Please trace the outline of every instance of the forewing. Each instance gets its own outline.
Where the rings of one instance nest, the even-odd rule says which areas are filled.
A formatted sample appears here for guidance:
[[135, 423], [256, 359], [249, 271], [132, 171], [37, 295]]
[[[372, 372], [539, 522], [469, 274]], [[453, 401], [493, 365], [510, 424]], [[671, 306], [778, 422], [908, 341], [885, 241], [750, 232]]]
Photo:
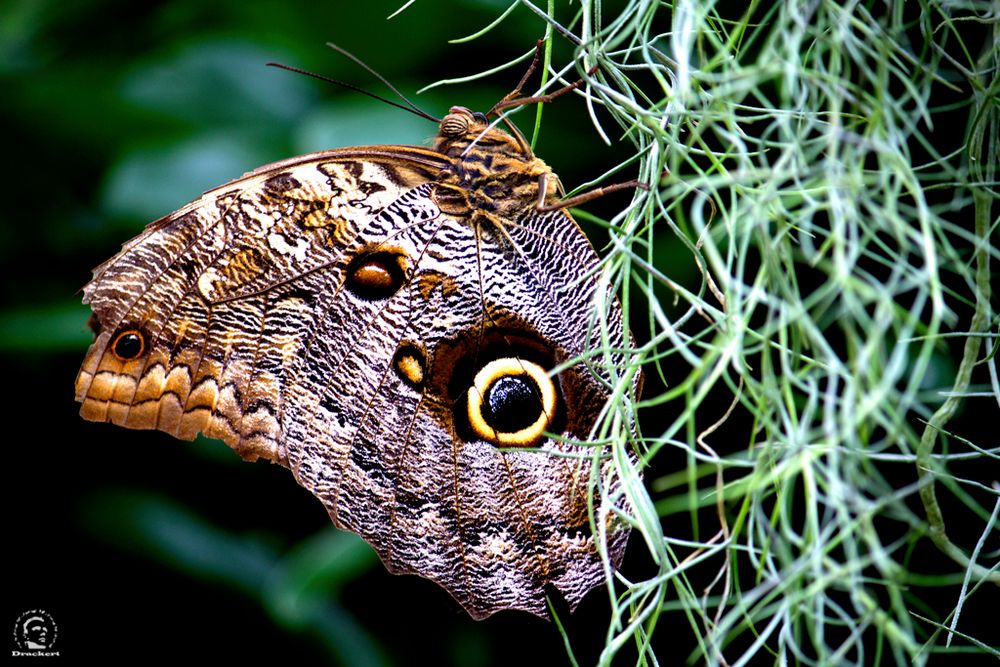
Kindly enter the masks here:
[[[163, 430], [185, 440], [200, 433], [223, 440], [247, 458], [282, 459], [282, 401], [298, 351], [317, 318], [316, 300], [335, 289], [344, 269], [344, 252], [371, 218], [405, 192], [428, 179], [440, 166], [438, 155], [412, 147], [387, 146], [315, 154], [271, 165], [208, 193], [177, 212], [154, 223], [98, 269], [83, 294], [93, 310], [91, 325], [96, 334], [76, 381], [76, 396], [84, 418], [135, 428]], [[141, 337], [142, 353], [132, 358], [127, 347], [115, 345], [126, 331]]]

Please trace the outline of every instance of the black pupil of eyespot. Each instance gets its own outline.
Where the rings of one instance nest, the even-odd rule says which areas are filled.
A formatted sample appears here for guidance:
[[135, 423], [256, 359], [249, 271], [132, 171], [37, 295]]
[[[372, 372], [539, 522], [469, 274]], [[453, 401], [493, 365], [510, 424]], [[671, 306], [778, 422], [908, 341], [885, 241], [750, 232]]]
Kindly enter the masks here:
[[130, 359], [139, 355], [142, 350], [142, 341], [139, 335], [135, 333], [127, 333], [120, 336], [115, 343], [115, 353], [124, 359]]
[[490, 385], [484, 397], [483, 416], [486, 422], [499, 432], [514, 433], [530, 426], [537, 420], [542, 409], [537, 389], [527, 375], [509, 375], [500, 378]]

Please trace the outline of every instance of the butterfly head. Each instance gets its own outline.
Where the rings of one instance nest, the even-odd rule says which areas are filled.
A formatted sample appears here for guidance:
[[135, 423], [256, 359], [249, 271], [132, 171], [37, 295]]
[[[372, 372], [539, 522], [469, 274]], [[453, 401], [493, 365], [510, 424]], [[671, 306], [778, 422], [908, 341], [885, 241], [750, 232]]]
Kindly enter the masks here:
[[[436, 150], [451, 157], [461, 157], [470, 150], [480, 150], [490, 152], [498, 152], [517, 156], [523, 159], [530, 159], [534, 157], [522, 137], [513, 135], [496, 127], [488, 118], [486, 114], [475, 112], [460, 106], [453, 106], [439, 124], [439, 132], [435, 146]], [[508, 122], [508, 126], [517, 132], [516, 128]]]

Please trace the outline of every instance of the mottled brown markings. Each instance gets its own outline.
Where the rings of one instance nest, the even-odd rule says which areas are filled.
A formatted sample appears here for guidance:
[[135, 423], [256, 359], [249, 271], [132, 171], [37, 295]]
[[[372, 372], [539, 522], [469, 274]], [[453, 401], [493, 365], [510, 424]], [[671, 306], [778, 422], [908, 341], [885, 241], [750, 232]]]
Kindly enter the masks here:
[[[548, 574], [548, 562], [540, 553], [540, 544], [531, 528], [531, 524], [525, 512], [525, 505], [521, 499], [521, 491], [518, 486], [515, 478], [510, 469], [509, 462], [506, 454], [501, 453], [502, 459], [507, 470], [512, 491], [518, 498], [517, 504], [521, 521], [529, 537], [529, 542], [535, 554], [543, 573]], [[477, 267], [479, 271], [480, 301], [484, 315], [497, 324], [489, 310], [482, 287], [484, 283], [482, 269], [482, 242], [479, 234], [480, 228], [476, 226], [476, 249]], [[498, 225], [499, 231], [508, 239], [510, 247], [517, 249], [516, 245], [507, 233]], [[485, 317], [480, 328], [480, 342], [482, 339], [482, 333], [485, 329]], [[570, 473], [571, 461], [567, 459], [564, 465]], [[561, 408], [564, 401], [560, 400], [558, 402]]]
[[434, 270], [422, 272], [414, 282], [417, 292], [424, 301], [428, 301], [432, 298], [434, 290], [440, 287], [442, 295], [446, 298], [458, 293], [458, 286], [455, 280], [450, 276], [445, 273]]
[[330, 413], [333, 414], [342, 428], [347, 426], [350, 422], [345, 414], [342, 406], [331, 393], [326, 393], [320, 400], [319, 406]]
[[[552, 246], [560, 250], [568, 256], [572, 256], [574, 260], [578, 265], [583, 266], [586, 264], [583, 257], [576, 255], [572, 249], [560, 242], [560, 240], [549, 235], [544, 234], [513, 220], [509, 225], [509, 229], [517, 229], [536, 238], [546, 242]], [[517, 252], [518, 256], [525, 268], [534, 274], [534, 269], [533, 264], [524, 254], [516, 244], [512, 244], [512, 249]], [[565, 222], [573, 221], [565, 211], [560, 210], [550, 212], [544, 215], [553, 216], [553, 219], [561, 219], [565, 218]], [[555, 302], [554, 298], [549, 292], [549, 298]], [[502, 230], [508, 234], [508, 239], [510, 239], [508, 231]]]
[[[375, 392], [373, 396], [365, 403], [363, 412], [359, 420], [359, 424], [347, 448], [347, 455], [348, 459], [353, 458], [353, 453], [358, 444], [358, 435], [369, 417], [378, 392]], [[342, 484], [337, 486], [336, 493], [332, 502], [327, 508], [332, 517], [336, 518], [339, 505], [339, 500]], [[383, 386], [390, 374], [393, 364], [388, 363], [382, 371], [378, 386]], [[348, 358], [350, 350], [347, 350], [341, 360], [341, 364]], [[377, 314], [381, 315], [385, 311], [381, 311]], [[325, 390], [330, 390], [328, 385]]]
[[[244, 421], [247, 414], [253, 412], [250, 397], [254, 396], [253, 388], [260, 376], [259, 368], [262, 351], [262, 346], [267, 337], [265, 326], [267, 318], [270, 292], [260, 296], [264, 303], [260, 317], [258, 331], [254, 341], [253, 361], [250, 365], [251, 371], [245, 390], [239, 400], [239, 405], [243, 406], [240, 412], [240, 419], [237, 425], [237, 430], [241, 435], [241, 441], [245, 438]], [[277, 399], [271, 398], [272, 401], [278, 402], [280, 411], [280, 394]]]
[[263, 273], [266, 271], [269, 261], [258, 248], [247, 248], [233, 256], [223, 270], [221, 276], [224, 280], [231, 281], [238, 281], [242, 278], [244, 279], [250, 276]]
[[[212, 304], [201, 300], [205, 304], [207, 320], [205, 329], [206, 333], [201, 350], [198, 354], [198, 363], [194, 370], [187, 366], [188, 373], [192, 381], [192, 386], [185, 397], [178, 396], [178, 401], [183, 401], [182, 408], [182, 416], [178, 423], [178, 429], [184, 416], [193, 414], [205, 406], [198, 404], [191, 405], [192, 400], [199, 396], [201, 387], [207, 386], [197, 380], [203, 362], [205, 358], [208, 342], [207, 332], [211, 331], [212, 315]], [[219, 220], [205, 229], [202, 234], [193, 237], [187, 248], [192, 248], [212, 232], [217, 225], [223, 225], [228, 238], [228, 226], [224, 221], [224, 216], [220, 216]], [[198, 275], [194, 276], [192, 271], [187, 268], [182, 268], [188, 279], [189, 286], [185, 293], [185, 298], [194, 294], [201, 298], [196, 289]], [[213, 414], [214, 419], [221, 419], [227, 422], [232, 430], [233, 424], [229, 417], [221, 413]], [[214, 266], [223, 252], [221, 249], [206, 265], [206, 267]], [[226, 438], [226, 443], [238, 450], [238, 443]], [[173, 306], [170, 314], [171, 318], [184, 299]], [[225, 198], [230, 199], [240, 196], [232, 192], [227, 192]], [[146, 375], [149, 369], [144, 369], [142, 375]], [[221, 394], [222, 387], [217, 387], [217, 391]], [[158, 414], [157, 423], [161, 422]]]
[[[453, 491], [452, 495], [455, 517], [455, 524], [458, 537], [456, 541], [462, 566], [459, 571], [464, 588], [468, 587], [469, 564], [467, 558], [467, 531], [463, 530], [462, 494], [460, 485], [459, 452], [462, 445], [456, 432], [452, 429], [450, 434], [452, 446], [452, 471]], [[466, 601], [460, 601], [464, 606]]]
[[[350, 456], [350, 450], [353, 448], [357, 435], [360, 431], [370, 411], [376, 396], [388, 378], [388, 374], [391, 364], [389, 364], [383, 373], [372, 399], [367, 402], [364, 407], [364, 412], [359, 420], [359, 424], [354, 435], [348, 445], [348, 456]], [[330, 391], [330, 384], [333, 380], [333, 376], [339, 375], [341, 367], [348, 358], [353, 350], [350, 346], [344, 352], [344, 354], [339, 361], [334, 373], [327, 379], [325, 383], [321, 383], [321, 389], [320, 396]], [[341, 487], [339, 484], [331, 501], [327, 504], [328, 510], [332, 518], [336, 519]], [[439, 221], [435, 230], [431, 237], [433, 239], [444, 223]], [[375, 313], [375, 318], [385, 313], [385, 308]], [[419, 413], [416, 408], [410, 425], [416, 419]], [[418, 254], [418, 259], [426, 250], [426, 244]], [[409, 327], [408, 323], [401, 329], [405, 332]], [[366, 329], [372, 327], [372, 323], [370, 320], [367, 324]], [[398, 345], [399, 340], [386, 342]], [[426, 395], [426, 393], [422, 395], [421, 402]], [[417, 406], [422, 405], [422, 402]]]
[[[314, 322], [319, 323], [323, 322], [333, 308], [336, 300], [342, 296], [342, 284], [333, 293], [314, 319]], [[317, 330], [314, 329], [303, 341], [301, 348], [301, 354], [306, 355], [311, 351], [316, 339]], [[324, 386], [324, 382], [332, 382], [333, 378], [316, 378], [315, 381], [323, 390], [317, 394], [320, 396], [324, 396], [328, 393], [330, 388], [328, 384]], [[338, 363], [337, 369], [334, 370], [339, 371], [344, 359], [341, 359]], [[307, 365], [306, 372], [310, 372], [311, 368]], [[345, 355], [350, 350], [346, 350]]]
[[[192, 236], [183, 249], [174, 260], [165, 266], [162, 272], [157, 278], [163, 278], [183, 258], [187, 257], [193, 248], [205, 238], [205, 234], [209, 233], [211, 228], [201, 234]], [[190, 284], [195, 284], [195, 278], [192, 271], [182, 264], [178, 267], [181, 272], [188, 280]], [[125, 311], [126, 314], [131, 312], [142, 298], [146, 296], [148, 289], [138, 294]], [[138, 379], [146, 376], [153, 367], [148, 366], [152, 356], [147, 356], [143, 367], [139, 372]], [[160, 336], [160, 331], [153, 335], [147, 337], [150, 350], [158, 343]], [[195, 212], [189, 212], [178, 219], [178, 224], [186, 224], [190, 220], [195, 218]], [[131, 413], [134, 406], [129, 404], [123, 418], [127, 423], [131, 418]], [[172, 317], [181, 303], [179, 302], [171, 306], [167, 317]], [[157, 232], [161, 226], [153, 224], [149, 228]], [[137, 379], [132, 395], [134, 397], [139, 385]], [[159, 422], [159, 410], [156, 419], [157, 425]], [[168, 220], [169, 216], [161, 219]], [[156, 282], [151, 280], [150, 285]], [[104, 268], [107, 264], [100, 267]]]
[[[247, 413], [246, 409], [241, 411], [239, 423], [235, 422], [224, 412], [217, 410], [219, 400], [225, 400], [225, 393], [230, 390], [237, 405], [244, 405], [243, 393], [237, 385], [230, 383], [225, 383], [217, 386], [212, 408], [211, 419], [223, 421], [228, 426], [228, 430], [236, 434], [236, 440], [228, 437], [222, 438], [239, 452], [252, 460], [261, 453], [253, 450], [248, 455], [243, 448], [243, 442], [251, 439], [260, 433], [254, 430], [244, 431], [243, 420]], [[186, 397], [177, 397], [184, 401], [181, 415], [189, 415], [209, 407], [200, 403], [193, 403], [199, 395], [199, 390], [204, 384], [196, 380], [201, 372], [203, 363], [208, 356], [208, 347], [213, 318], [213, 308], [211, 303], [206, 303], [206, 314], [207, 320], [201, 349], [196, 366], [192, 372], [189, 366], [188, 371], [193, 383]], [[251, 248], [236, 255], [227, 268], [232, 267], [227, 276], [231, 278], [253, 272], [258, 273], [264, 271], [259, 253]], [[227, 194], [226, 206], [217, 223], [222, 224], [230, 212], [234, 212], [244, 193], [232, 191]], [[289, 176], [280, 182], [283, 187], [294, 187], [298, 184]], [[221, 360], [221, 374], [226, 372], [228, 351]], [[206, 268], [214, 266], [220, 255], [216, 255], [214, 259], [207, 263]], [[214, 224], [204, 230], [203, 235], [211, 232]], [[211, 420], [206, 428], [217, 430], [219, 426], [211, 426]], [[229, 222], [239, 224], [240, 218]], [[189, 288], [188, 295], [194, 291]]]
[[[525, 510], [526, 505], [522, 498], [522, 491], [511, 468], [507, 453], [500, 452], [500, 457], [506, 471], [511, 490], [517, 500], [515, 504], [518, 509], [518, 514], [524, 531], [527, 536], [527, 541], [534, 553], [542, 578], [546, 578], [549, 573], [549, 565], [548, 561], [541, 552], [541, 544], [536, 535], [532, 523]], [[487, 437], [480, 433], [480, 437]], [[472, 388], [468, 391], [471, 395]]]
[[[221, 378], [206, 376], [199, 380], [203, 365], [209, 357], [208, 348], [210, 336], [212, 329], [214, 312], [211, 304], [206, 304], [205, 323], [205, 332], [197, 358], [197, 364], [191, 373], [192, 381], [192, 388], [185, 400], [184, 408], [185, 414], [192, 414], [196, 411], [210, 407], [214, 417]], [[203, 386], [210, 396], [214, 396], [211, 406], [193, 402], [199, 400]], [[224, 355], [222, 359], [214, 360], [224, 367]], [[210, 385], [214, 385], [215, 393], [211, 389]]]
[[[230, 279], [250, 273], [263, 273], [266, 268], [258, 261], [250, 261], [260, 257], [258, 250], [250, 248], [237, 255], [230, 261], [226, 277]], [[301, 187], [300, 183], [287, 173], [266, 182], [272, 190], [285, 190]], [[212, 307], [209, 303], [206, 314], [208, 320], [202, 346], [202, 352], [194, 372], [194, 378], [201, 372], [203, 362], [207, 355], [208, 335], [212, 328]], [[241, 417], [240, 424], [234, 424], [227, 418], [234, 430], [240, 433], [240, 442], [253, 437], [260, 432], [252, 430], [248, 432], [244, 430]], [[198, 404], [191, 405], [191, 401], [195, 398], [196, 393], [193, 388], [185, 406], [185, 413], [203, 408]], [[227, 211], [233, 211], [240, 197], [234, 197], [229, 203]], [[259, 411], [259, 401], [251, 406], [245, 406], [243, 416], [249, 408], [253, 412]], [[261, 314], [261, 328], [263, 326], [268, 314], [266, 309]], [[238, 403], [243, 403], [243, 399], [239, 396], [239, 392], [234, 392]], [[228, 386], [224, 385], [219, 387], [220, 397]], [[260, 354], [260, 340], [259, 336], [256, 355]], [[256, 380], [256, 373], [250, 380], [251, 386]], [[275, 414], [281, 411], [280, 410], [268, 410]], [[300, 290], [300, 294], [306, 296], [306, 292]]]
[[193, 282], [197, 280], [195, 259], [191, 256], [186, 258], [182, 258], [177, 264], [181, 271], [188, 279], [188, 280]]
[[508, 476], [510, 486], [517, 499], [516, 505], [521, 523], [528, 537], [528, 542], [531, 546], [534, 553], [543, 578], [548, 577], [549, 560], [541, 554], [541, 545], [535, 534], [532, 523], [525, 509], [527, 505], [523, 499], [523, 493], [511, 468], [508, 454], [501, 452], [500, 456]]
[[[196, 420], [186, 422], [184, 434], [192, 437], [191, 425], [196, 424], [210, 436], [221, 437], [246, 456], [275, 456], [264, 448], [267, 441], [286, 448], [293, 458], [279, 461], [294, 468], [299, 481], [319, 495], [319, 484], [334, 483], [336, 491], [323, 497], [336, 521], [336, 508], [343, 504], [346, 516], [357, 516], [358, 506], [373, 502], [384, 493], [391, 495], [388, 533], [377, 527], [375, 533], [365, 533], [394, 571], [419, 571], [434, 577], [451, 590], [474, 617], [481, 618], [502, 607], [517, 607], [544, 615], [545, 607], [540, 598], [543, 586], [554, 586], [566, 594], [571, 610], [586, 590], [598, 583], [604, 570], [592, 555], [596, 551], [591, 537], [573, 545], [565, 541], [587, 521], [579, 521], [581, 511], [586, 518], [585, 491], [570, 457], [558, 457], [547, 464], [550, 455], [525, 456], [503, 453], [503, 473], [490, 462], [491, 481], [506, 473], [509, 489], [474, 497], [463, 497], [464, 485], [476, 482], [470, 471], [458, 462], [478, 460], [462, 458], [462, 452], [474, 445], [461, 437], [455, 427], [447, 381], [434, 377], [442, 363], [435, 349], [449, 332], [469, 334], [465, 356], [477, 359], [489, 357], [491, 336], [502, 343], [513, 342], [491, 332], [512, 322], [511, 311], [527, 308], [529, 330], [536, 325], [554, 360], [560, 362], [585, 352], [590, 342], [579, 320], [587, 318], [572, 315], [566, 325], [579, 334], [552, 327], [561, 321], [552, 314], [585, 312], [596, 283], [591, 273], [597, 270], [597, 262], [568, 215], [543, 217], [556, 227], [541, 226], [542, 217], [533, 211], [537, 201], [552, 203], [555, 196], [555, 179], [550, 177], [545, 193], [538, 197], [538, 176], [548, 169], [514, 139], [497, 129], [480, 136], [485, 117], [457, 112], [468, 128], [468, 134], [441, 135], [434, 149], [389, 146], [339, 150], [290, 160], [257, 170], [240, 182], [208, 194], [196, 204], [151, 226], [168, 231], [187, 216], [192, 222], [177, 239], [189, 248], [195, 244], [215, 257], [205, 265], [203, 252], [197, 263], [167, 240], [149, 237], [150, 232], [130, 244], [119, 256], [127, 261], [145, 261], [143, 246], [167, 250], [171, 260], [184, 262], [178, 266], [184, 286], [185, 310], [177, 315], [172, 314], [179, 305], [167, 302], [159, 313], [163, 327], [151, 332], [149, 345], [158, 360], [175, 369], [183, 365], [181, 375], [168, 375], [182, 393], [190, 387], [185, 407], [202, 412], [201, 401], [210, 401], [217, 388], [219, 406], [212, 411], [213, 421]], [[369, 197], [391, 202], [382, 192], [389, 192], [401, 202], [410, 188], [428, 184], [441, 218], [432, 234], [421, 236], [423, 246], [408, 257], [413, 268], [385, 301], [384, 309], [393, 304], [393, 315], [382, 318], [381, 311], [371, 306], [361, 318], [350, 319], [351, 331], [363, 333], [364, 343], [314, 347], [315, 334], [322, 325], [324, 335], [339, 335], [329, 318], [333, 302], [357, 298], [348, 290], [341, 290], [344, 270], [332, 260], [322, 259], [303, 267], [289, 263], [264, 265], [251, 252], [236, 258], [234, 243], [253, 245], [245, 234], [261, 225], [276, 225], [275, 233], [287, 234], [288, 244], [300, 249], [296, 239], [309, 239], [311, 252], [330, 253], [364, 246], [353, 244], [356, 238], [381, 244], [402, 229], [387, 229], [374, 210], [366, 209]], [[337, 472], [342, 460], [311, 454], [312, 459], [300, 458], [297, 449], [303, 446], [259, 419], [262, 414], [278, 414], [277, 427], [283, 429], [286, 400], [298, 401], [295, 414], [309, 416], [308, 405], [322, 403], [332, 423], [339, 422], [344, 431], [330, 431], [329, 437], [346, 438], [346, 455], [356, 461], [358, 474], [375, 476], [389, 486], [359, 490], [343, 486], [349, 480]], [[426, 360], [428, 371], [419, 396], [394, 417], [393, 428], [405, 431], [404, 441], [388, 459], [379, 462], [379, 442], [390, 435], [389, 427], [377, 424], [376, 406], [383, 409], [392, 386], [400, 387], [399, 381], [388, 381], [399, 376], [399, 369], [390, 363], [394, 347], [411, 328], [425, 333], [416, 339], [428, 343]], [[458, 561], [451, 561], [447, 551], [436, 551], [451, 570], [429, 570], [399, 537], [383, 537], [406, 526], [412, 527], [422, 514], [410, 507], [433, 509], [443, 529], [441, 546], [462, 551]], [[344, 172], [353, 175], [354, 183], [338, 182], [351, 190], [345, 202], [353, 196], [361, 208], [345, 208], [349, 215], [367, 215], [369, 223], [351, 219], [330, 226], [325, 210], [309, 198], [336, 191], [337, 182], [322, 185], [308, 173], [330, 163], [341, 164]], [[85, 293], [103, 324], [94, 329], [114, 332], [136, 303], [147, 304], [141, 294], [124, 310], [109, 300], [110, 282], [119, 270], [114, 268], [105, 275], [99, 271]], [[410, 459], [410, 448], [428, 437], [443, 438], [441, 443], [450, 453], [441, 470], [450, 470], [450, 480], [443, 475], [452, 492], [413, 485], [419, 472], [409, 467], [429, 460], [433, 450], [424, 447]], [[217, 298], [200, 302], [192, 275], [211, 266], [225, 253], [236, 272], [260, 277], [245, 286], [227, 284], [225, 278], [212, 288]], [[345, 363], [359, 363], [359, 350], [370, 355], [375, 338], [369, 332], [388, 332], [385, 357], [376, 354], [374, 372], [361, 381], [370, 398], [343, 381], [351, 377]], [[565, 392], [587, 404], [603, 400], [607, 393], [597, 382], [587, 379], [581, 363], [566, 370], [559, 382]], [[449, 246], [432, 241], [447, 219], [473, 228], [472, 253], [457, 247], [454, 259], [438, 248]], [[571, 438], [584, 436], [593, 417], [586, 412], [557, 418], [551, 430]], [[494, 584], [481, 578], [493, 576], [483, 567], [525, 567], [523, 582], [514, 569], [508, 572], [519, 582], [511, 594], [488, 588]], [[519, 482], [522, 473], [544, 470], [559, 490], [546, 505], [535, 501], [537, 480], [530, 476]], [[468, 262], [469, 276], [455, 275], [450, 282], [440, 278], [449, 274], [432, 266], [434, 261], [446, 265], [455, 261]], [[275, 318], [287, 317], [281, 310], [285, 303], [290, 304], [289, 329], [283, 329], [279, 319], [273, 320], [281, 335], [276, 339], [264, 341], [262, 332], [271, 326], [271, 312]], [[478, 504], [487, 498], [503, 499], [507, 520], [495, 520]], [[300, 307], [313, 309], [314, 318], [302, 320], [295, 314], [299, 297], [274, 289], [307, 286]], [[512, 302], [495, 288], [504, 275], [511, 280], [513, 289], [530, 297], [524, 303]], [[341, 358], [329, 359], [318, 365], [309, 364], [314, 349], [335, 351]], [[624, 542], [621, 531], [611, 536], [610, 552], [613, 564], [619, 558]], [[86, 401], [82, 409], [89, 418], [106, 419], [109, 411]], [[545, 441], [544, 447], [573, 455], [577, 450], [558, 441]], [[174, 414], [166, 405], [184, 400], [164, 391], [159, 398], [162, 410]], [[108, 353], [109, 334], [103, 334], [104, 352], [92, 350], [86, 368], [97, 369], [100, 359], [90, 361], [91, 355]], [[156, 274], [136, 275], [145, 282], [142, 290], [159, 289]], [[405, 215], [391, 224], [416, 226], [428, 223], [424, 218], [407, 219]], [[124, 387], [135, 392], [145, 374], [130, 377]], [[114, 383], [103, 383], [103, 390], [114, 392], [114, 398], [124, 398], [126, 391], [115, 390]], [[144, 424], [168, 430], [170, 416]], [[286, 347], [292, 356], [283, 357], [285, 335], [295, 336], [295, 343]], [[215, 230], [221, 224], [227, 236], [221, 249]], [[406, 518], [396, 527], [396, 510], [408, 512]], [[365, 238], [366, 226], [385, 238]], [[433, 494], [423, 499], [409, 497], [410, 491]], [[202, 338], [192, 346], [183, 342], [188, 335]], [[324, 282], [329, 289], [314, 293], [311, 287]], [[253, 324], [259, 329], [255, 336], [243, 329]], [[323, 230], [303, 227], [303, 223], [324, 225]], [[270, 212], [290, 218], [263, 219]], [[367, 172], [364, 164], [378, 165], [378, 171]], [[533, 236], [540, 238], [538, 243], [520, 245]], [[144, 395], [156, 390], [151, 384], [142, 388]], [[283, 227], [283, 219], [293, 222], [294, 230]], [[81, 372], [81, 387], [92, 377]], [[565, 489], [572, 497], [556, 502]], [[86, 388], [79, 388], [81, 400], [87, 400]], [[522, 558], [535, 559], [536, 567], [529, 566]], [[219, 384], [212, 383], [206, 374], [215, 374]], [[294, 386], [306, 393], [293, 394], [288, 393]], [[170, 273], [171, 262], [167, 262], [162, 275]], [[258, 387], [267, 374], [269, 386]], [[455, 237], [454, 226], [449, 226], [448, 237]], [[336, 277], [334, 286], [322, 276]], [[266, 300], [266, 307], [248, 305]], [[333, 401], [335, 395], [344, 395], [345, 401]], [[479, 307], [467, 308], [469, 298]], [[304, 427], [303, 434], [313, 437], [312, 431]], [[254, 379], [241, 391], [248, 376]], [[234, 428], [233, 417], [243, 425]], [[547, 487], [536, 492], [549, 495]], [[624, 340], [612, 343], [624, 348]], [[398, 560], [393, 550], [402, 550]], [[204, 318], [199, 330], [197, 317]], [[510, 267], [521, 265], [520, 272]], [[198, 239], [207, 237], [203, 246]], [[220, 314], [216, 327], [215, 312]], [[412, 381], [415, 370], [408, 373]]]
[[296, 217], [298, 225], [304, 229], [316, 229], [325, 228], [329, 226], [339, 227], [345, 224], [343, 220], [333, 218], [328, 215], [328, 210], [324, 204], [316, 202], [300, 206], [302, 214]]
[[[419, 400], [408, 422], [403, 439], [403, 444], [398, 455], [393, 463], [393, 473], [391, 486], [392, 492], [389, 513], [389, 523], [390, 529], [396, 525], [397, 510], [400, 502], [415, 512], [425, 508], [429, 503], [426, 499], [419, 503], [409, 500], [412, 495], [407, 490], [400, 491], [401, 487], [399, 477], [405, 471], [402, 463], [406, 458], [412, 438], [415, 424], [427, 394], [422, 392]], [[387, 563], [393, 562], [392, 540], [390, 540], [385, 559]], [[425, 357], [425, 365], [429, 365], [427, 360]]]
[[301, 301], [306, 305], [311, 305], [315, 303], [316, 296], [314, 291], [303, 288], [294, 288], [280, 295], [283, 300], [297, 300]]
[[286, 191], [300, 188], [301, 184], [290, 172], [283, 172], [267, 179], [264, 183], [263, 187], [265, 190], [274, 194], [280, 194]]
[[379, 192], [385, 191], [386, 187], [380, 183], [373, 181], [360, 180], [357, 185], [358, 191], [364, 194], [366, 198]]
[[379, 456], [377, 447], [372, 443], [362, 438], [355, 441], [348, 455], [351, 462], [377, 485], [385, 486], [390, 476]]

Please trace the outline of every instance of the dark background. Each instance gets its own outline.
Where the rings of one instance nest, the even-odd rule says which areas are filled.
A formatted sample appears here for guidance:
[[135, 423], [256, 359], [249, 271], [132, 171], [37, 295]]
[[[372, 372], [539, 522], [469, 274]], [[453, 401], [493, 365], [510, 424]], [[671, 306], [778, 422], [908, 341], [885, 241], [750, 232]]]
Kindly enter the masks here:
[[[0, 121], [5, 149], [0, 253], [2, 304], [0, 343], [8, 457], [5, 466], [7, 561], [5, 591], [9, 628], [25, 609], [48, 610], [59, 628], [55, 648], [64, 659], [96, 659], [112, 664], [156, 657], [329, 662], [332, 657], [348, 664], [453, 664], [566, 663], [563, 641], [552, 623], [518, 612], [501, 613], [485, 622], [474, 622], [442, 589], [422, 578], [389, 576], [364, 542], [333, 529], [323, 507], [280, 466], [244, 463], [219, 441], [178, 442], [161, 433], [133, 431], [81, 421], [73, 397], [73, 380], [90, 339], [79, 291], [95, 267], [147, 224], [211, 188], [267, 162], [325, 148], [376, 143], [425, 143], [436, 131], [435, 124], [360, 95], [264, 65], [278, 60], [391, 96], [382, 84], [323, 44], [331, 40], [355, 53], [436, 117], [455, 103], [484, 111], [513, 87], [525, 69], [522, 64], [478, 82], [413, 93], [438, 79], [465, 76], [496, 66], [530, 50], [545, 27], [529, 11], [519, 9], [495, 32], [470, 44], [447, 44], [490, 23], [505, 5], [494, 2], [419, 2], [388, 22], [400, 2], [180, 2], [157, 4], [108, 1], [50, 3], [16, 2], [0, 10]], [[599, 143], [578, 100], [548, 107], [537, 153], [549, 161], [568, 188], [599, 175], [628, 150]], [[590, 595], [567, 627], [582, 664], [593, 663], [605, 642], [608, 606], [604, 590]], [[599, 215], [628, 200], [624, 198], [588, 207]], [[530, 113], [517, 118], [530, 137]]]

